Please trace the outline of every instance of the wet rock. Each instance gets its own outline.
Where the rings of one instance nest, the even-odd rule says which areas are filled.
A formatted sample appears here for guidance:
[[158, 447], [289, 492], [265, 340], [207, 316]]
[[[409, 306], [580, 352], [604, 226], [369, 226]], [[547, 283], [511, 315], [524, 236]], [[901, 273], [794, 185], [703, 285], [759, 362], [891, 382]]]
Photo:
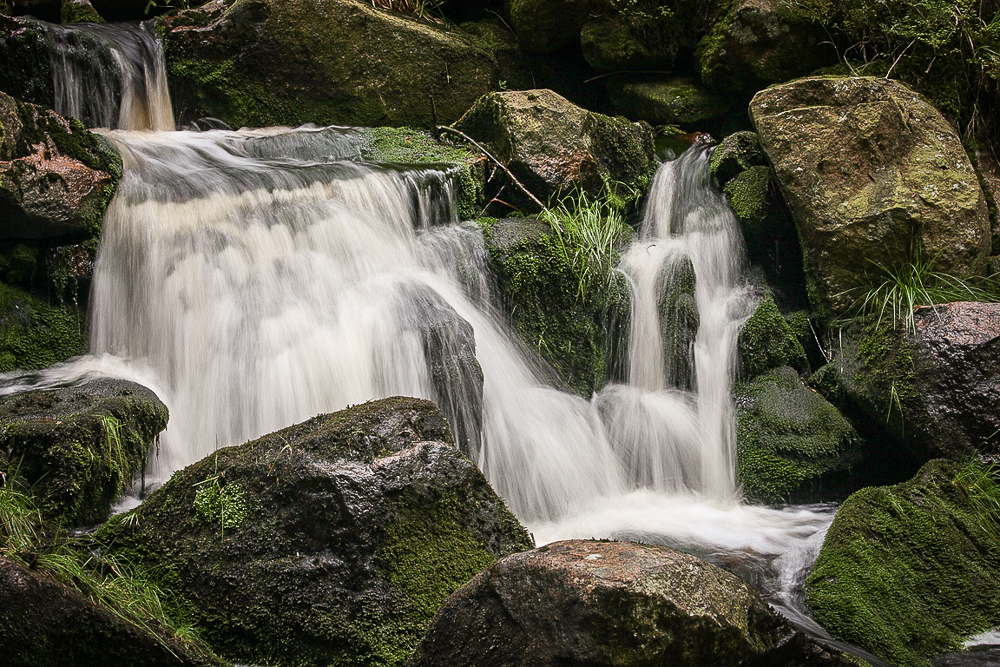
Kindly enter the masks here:
[[954, 453], [976, 450], [1000, 453], [1000, 318], [1000, 304], [991, 303], [960, 302], [920, 308], [913, 314], [916, 326], [913, 344], [913, 358], [916, 390], [920, 393], [932, 426], [931, 437], [946, 451]]
[[934, 270], [963, 277], [984, 271], [990, 250], [990, 228], [985, 197], [959, 137], [937, 110], [901, 83], [880, 78], [855, 77], [849, 78], [807, 78], [758, 92], [750, 106], [751, 115], [782, 192], [800, 232], [812, 297], [817, 305], [843, 313], [879, 280], [876, 263], [891, 270], [922, 258], [933, 263]]
[[616, 111], [630, 118], [648, 121], [653, 124], [675, 124], [687, 127], [697, 127], [721, 119], [732, 111], [728, 101], [698, 86], [692, 79], [651, 80], [631, 80], [619, 78], [610, 78], [607, 86], [609, 95]]
[[498, 87], [501, 74], [489, 40], [481, 39], [446, 24], [430, 24], [356, 0], [248, 0], [229, 5], [217, 0], [199, 8], [159, 18], [158, 26], [163, 32], [174, 104], [180, 122], [209, 115], [234, 126], [297, 125], [304, 123], [374, 126], [383, 125], [425, 127], [453, 122], [481, 95]]
[[86, 317], [78, 310], [69, 306], [52, 306], [19, 289], [0, 283], [0, 373], [18, 370], [34, 370], [43, 368], [87, 352]]
[[844, 496], [856, 487], [850, 477], [862, 458], [862, 443], [855, 429], [835, 407], [820, 395], [803, 384], [795, 370], [787, 366], [774, 369], [734, 388], [737, 410], [737, 477], [747, 498], [756, 502], [816, 502]]
[[64, 118], [53, 112], [0, 93], [0, 125], [2, 132], [0, 147], [0, 238], [47, 238], [70, 235], [94, 236], [99, 233], [104, 213], [122, 174], [122, 159], [107, 140], [86, 130], [77, 120]]
[[587, 16], [588, 0], [506, 0], [505, 5], [512, 26], [525, 50], [535, 53], [550, 53], [577, 40], [582, 26]]
[[190, 654], [177, 642], [162, 640], [127, 623], [109, 609], [97, 606], [80, 593], [0, 557], [0, 643], [3, 647], [3, 663], [9, 667], [25, 667], [43, 665], [73, 665], [77, 667], [103, 667], [110, 665], [145, 667], [222, 664], [221, 662]]
[[996, 473], [977, 463], [966, 464], [937, 460], [927, 463], [912, 480], [893, 486], [862, 489], [846, 500], [839, 509], [806, 586], [806, 600], [818, 621], [835, 637], [865, 649], [898, 667], [924, 667], [931, 655], [954, 649], [968, 636], [1000, 625], [1000, 542], [997, 538], [996, 498], [998, 481]]
[[659, 296], [657, 302], [660, 335], [662, 339], [663, 357], [663, 377], [667, 387], [690, 390], [695, 383], [694, 346], [700, 322], [695, 293], [696, 277], [693, 263], [687, 255], [679, 255], [665, 262], [657, 278], [656, 292]]
[[37, 21], [27, 18], [6, 16], [0, 12], [0, 90], [9, 94], [16, 94], [20, 100], [49, 107], [53, 107], [54, 87], [50, 59], [46, 42], [46, 32]]
[[740, 578], [699, 559], [665, 547], [628, 543], [575, 540], [559, 542], [504, 558], [457, 591], [444, 604], [408, 663], [408, 667], [459, 665], [493, 667], [578, 665], [601, 666], [678, 665], [848, 665], [841, 655], [811, 643], [755, 595]]
[[739, 373], [742, 378], [753, 378], [775, 368], [786, 366], [792, 367], [801, 372], [808, 370], [808, 362], [803, 346], [791, 326], [781, 313], [770, 291], [763, 296], [752, 316], [741, 327], [738, 341]]
[[831, 39], [821, 26], [811, 21], [798, 11], [794, 3], [787, 3], [776, 0], [739, 0], [699, 43], [697, 53], [702, 83], [713, 89], [738, 92], [751, 92], [762, 88], [769, 84], [787, 81], [807, 74], [821, 67], [838, 63], [837, 53], [832, 45], [823, 43]]
[[159, 573], [161, 589], [203, 630], [203, 638], [223, 657], [242, 662], [277, 665], [400, 664], [410, 652], [443, 599], [499, 557], [531, 547], [530, 537], [490, 487], [483, 474], [454, 447], [449, 426], [440, 411], [428, 400], [397, 398], [379, 400], [317, 417], [240, 446], [226, 448], [179, 472], [130, 514], [112, 519], [96, 536], [112, 551]]
[[126, 490], [145, 465], [147, 454], [159, 432], [165, 428], [168, 416], [167, 409], [152, 391], [132, 382], [102, 377], [73, 387], [25, 392], [0, 397], [0, 456], [5, 463], [14, 467], [31, 487], [46, 520], [69, 526], [92, 524], [107, 518], [114, 500]]
[[[655, 168], [652, 146], [652, 133], [649, 126], [591, 112], [575, 105], [551, 90], [496, 92], [483, 97], [455, 124], [456, 128], [490, 147], [494, 156], [506, 165], [519, 181], [543, 203], [558, 193], [567, 194], [577, 187], [597, 198], [608, 181], [621, 181], [643, 190]], [[537, 210], [537, 206], [520, 191], [500, 169], [487, 185], [499, 192], [496, 196], [521, 208]]]

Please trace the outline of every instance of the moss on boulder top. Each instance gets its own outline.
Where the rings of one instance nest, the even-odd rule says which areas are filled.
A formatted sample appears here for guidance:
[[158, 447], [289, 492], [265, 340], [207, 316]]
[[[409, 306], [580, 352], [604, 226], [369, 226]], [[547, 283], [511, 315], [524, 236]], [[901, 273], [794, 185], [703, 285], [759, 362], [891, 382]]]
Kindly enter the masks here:
[[895, 486], [866, 488], [852, 495], [839, 509], [806, 586], [806, 600], [818, 621], [834, 636], [869, 651], [899, 667], [927, 667], [930, 655], [956, 649], [966, 637], [1000, 625], [1000, 524], [996, 513], [1000, 492], [996, 473], [978, 463], [966, 464], [937, 460], [927, 463], [912, 480]]
[[819, 646], [802, 635], [758, 597], [740, 578], [704, 561], [663, 546], [581, 540], [558, 542], [505, 558], [467, 583], [446, 601], [407, 666], [412, 667], [436, 667], [444, 665], [489, 665], [493, 667], [558, 667], [566, 665], [586, 665], [590, 667], [643, 667], [654, 665], [701, 667], [709, 665], [784, 667], [788, 665], [843, 666], [854, 664], [835, 650]]
[[163, 36], [174, 103], [180, 123], [211, 115], [233, 126], [298, 125], [305, 123], [375, 126], [410, 125], [424, 127], [455, 121], [481, 95], [498, 87], [501, 75], [492, 42], [466, 33], [448, 24], [431, 24], [357, 0], [238, 0], [229, 4], [218, 0], [208, 5], [157, 19]]
[[166, 425], [168, 415], [166, 407], [151, 391], [137, 384], [123, 380], [96, 379], [74, 387], [32, 391], [0, 397], [0, 464], [17, 472], [30, 485], [45, 519], [54, 523], [71, 526], [93, 524], [106, 518], [115, 499], [124, 493], [142, 469], [153, 441]]
[[421, 399], [389, 398], [319, 416], [240, 446], [226, 448], [179, 472], [132, 513], [111, 519], [96, 536], [117, 554], [156, 571], [173, 607], [203, 630], [203, 638], [221, 656], [242, 662], [277, 665], [399, 665], [410, 654], [438, 607], [449, 594], [501, 556], [531, 547], [531, 539], [476, 467], [456, 450], [447, 421], [433, 404]]

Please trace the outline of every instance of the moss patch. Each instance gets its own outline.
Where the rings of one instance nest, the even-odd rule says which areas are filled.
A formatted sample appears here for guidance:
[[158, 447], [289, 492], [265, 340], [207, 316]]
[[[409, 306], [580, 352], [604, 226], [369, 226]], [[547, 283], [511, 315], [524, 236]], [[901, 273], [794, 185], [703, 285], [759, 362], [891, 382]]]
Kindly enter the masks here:
[[[806, 587], [806, 598], [817, 619], [835, 636], [870, 651], [899, 667], [927, 667], [929, 656], [958, 648], [964, 637], [1000, 625], [1000, 542], [996, 537], [996, 517], [982, 513], [982, 500], [996, 502], [996, 477], [985, 487], [969, 483], [969, 464], [936, 460], [925, 465], [913, 480], [894, 486], [863, 489], [850, 497], [839, 509]], [[973, 477], [991, 476], [988, 471], [979, 470]]]
[[769, 291], [764, 297], [751, 317], [745, 322], [740, 331], [738, 345], [741, 377], [753, 378], [771, 369], [783, 366], [789, 366], [803, 373], [809, 368], [806, 355], [798, 336], [779, 310]]
[[77, 310], [68, 306], [53, 307], [16, 288], [0, 283], [0, 372], [39, 369], [64, 361], [71, 357], [87, 353], [87, 338], [84, 315]]

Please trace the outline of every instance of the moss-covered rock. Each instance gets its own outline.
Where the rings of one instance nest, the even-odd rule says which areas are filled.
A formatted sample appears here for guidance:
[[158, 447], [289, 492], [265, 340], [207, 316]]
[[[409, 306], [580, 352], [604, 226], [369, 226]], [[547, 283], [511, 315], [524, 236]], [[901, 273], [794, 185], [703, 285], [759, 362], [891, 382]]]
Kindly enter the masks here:
[[16, 288], [0, 283], [0, 372], [40, 369], [85, 353], [87, 349], [86, 318], [78, 309], [67, 305], [52, 306]]
[[179, 472], [132, 513], [111, 519], [97, 535], [110, 551], [155, 570], [172, 607], [203, 629], [203, 638], [223, 657], [261, 665], [398, 665], [410, 654], [439, 605], [449, 594], [501, 556], [531, 547], [530, 538], [475, 466], [455, 449], [447, 422], [432, 403], [420, 399], [391, 398], [320, 416], [237, 447], [228, 447]]
[[966, 464], [937, 460], [926, 464], [912, 480], [895, 486], [867, 488], [855, 493], [840, 507], [806, 585], [806, 600], [818, 621], [836, 637], [863, 648], [900, 667], [927, 667], [929, 655], [956, 649], [965, 637], [1000, 625], [1000, 526], [996, 512], [1000, 491], [996, 474], [976, 463]]
[[740, 375], [745, 378], [752, 378], [762, 374], [771, 369], [783, 366], [789, 366], [800, 372], [808, 371], [808, 361], [803, 347], [796, 333], [779, 310], [769, 290], [764, 296], [751, 317], [741, 327], [738, 343]]
[[985, 197], [958, 134], [928, 102], [897, 81], [871, 77], [811, 77], [758, 92], [750, 106], [751, 115], [782, 192], [799, 229], [814, 306], [842, 313], [850, 309], [867, 290], [880, 281], [878, 264], [893, 272], [921, 258], [932, 258], [935, 271], [966, 277], [984, 272], [990, 250], [990, 227]]
[[[530, 192], [543, 203], [555, 196], [581, 190], [592, 198], [600, 197], [611, 183], [622, 182], [637, 190], [644, 190], [656, 166], [653, 156], [651, 127], [587, 111], [550, 90], [535, 90], [492, 93], [483, 97], [455, 124], [456, 128], [479, 142], [487, 144], [491, 151]], [[525, 210], [538, 210], [538, 206], [519, 189], [503, 170], [495, 170], [495, 176], [488, 182], [489, 194]]]
[[690, 390], [695, 382], [694, 346], [700, 324], [700, 317], [695, 296], [696, 276], [693, 263], [687, 255], [674, 257], [664, 263], [657, 278], [656, 292], [660, 334], [663, 346], [663, 377], [667, 386]]
[[710, 169], [712, 176], [716, 179], [720, 186], [724, 187], [741, 173], [757, 166], [768, 166], [767, 157], [760, 144], [759, 138], [754, 132], [746, 131], [739, 131], [725, 137], [719, 144], [713, 152], [710, 161]]
[[782, 2], [778, 0], [738, 0], [732, 6], [727, 15], [717, 22], [698, 45], [697, 54], [701, 81], [713, 89], [746, 93], [758, 90], [769, 84], [791, 80], [824, 66], [838, 62], [838, 55], [823, 27], [798, 9], [797, 3]]
[[612, 282], [607, 294], [595, 293], [581, 300], [578, 289], [580, 277], [562, 251], [557, 237], [548, 223], [532, 218], [480, 219], [504, 305], [514, 329], [529, 349], [536, 350], [555, 372], [563, 388], [588, 397], [615, 375], [620, 361], [616, 358], [617, 341], [626, 334], [630, 303], [628, 288], [622, 277]]
[[67, 119], [35, 105], [20, 102], [0, 91], [0, 238], [42, 238], [64, 236], [98, 236], [105, 211], [122, 174], [121, 156], [105, 138], [87, 131], [76, 119]]
[[566, 665], [605, 667], [744, 665], [771, 667], [794, 665], [853, 665], [836, 650], [817, 646], [766, 605], [740, 578], [697, 558], [663, 546], [575, 540], [555, 543], [502, 559], [447, 599], [407, 666], [412, 667], [436, 667], [442, 665], [470, 665], [504, 667], [556, 667]]
[[661, 80], [645, 78], [612, 77], [608, 79], [607, 87], [609, 96], [617, 112], [629, 118], [647, 121], [654, 124], [674, 124], [695, 129], [721, 119], [731, 113], [729, 101], [702, 88], [691, 79], [675, 79]]
[[588, 0], [505, 0], [505, 8], [511, 24], [525, 50], [535, 53], [551, 53], [577, 40], [588, 12]]
[[833, 405], [804, 385], [795, 371], [788, 367], [782, 367], [735, 387], [737, 411], [737, 477], [747, 498], [760, 502], [810, 502], [844, 495], [852, 468], [861, 460], [860, 441], [855, 430]]
[[33, 391], [0, 397], [0, 449], [7, 457], [7, 462], [29, 484], [46, 519], [62, 525], [75, 526], [95, 523], [107, 517], [114, 500], [126, 490], [144, 466], [150, 448], [167, 421], [167, 409], [151, 391], [134, 383], [121, 380], [98, 379], [70, 388]]
[[489, 41], [473, 37], [448, 24], [431, 24], [357, 0], [238, 0], [230, 4], [218, 0], [200, 8], [158, 18], [158, 28], [163, 34], [173, 100], [179, 123], [210, 115], [233, 126], [298, 125], [305, 123], [369, 126], [389, 125], [426, 127], [453, 122], [482, 94], [498, 88], [501, 73]]
[[61, 11], [61, 22], [65, 24], [79, 22], [106, 23], [105, 19], [98, 13], [89, 0], [63, 0]]

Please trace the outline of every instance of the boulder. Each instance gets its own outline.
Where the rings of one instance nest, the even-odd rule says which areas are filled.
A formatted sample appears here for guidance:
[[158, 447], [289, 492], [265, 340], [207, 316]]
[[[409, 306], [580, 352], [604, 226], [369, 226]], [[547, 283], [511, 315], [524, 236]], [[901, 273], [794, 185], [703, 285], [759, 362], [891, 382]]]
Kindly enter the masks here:
[[41, 23], [28, 18], [7, 16], [0, 12], [0, 90], [9, 94], [16, 94], [20, 100], [52, 108], [55, 95], [51, 64], [47, 44], [47, 32]]
[[63, 0], [61, 12], [61, 23], [67, 23], [84, 22], [105, 23], [106, 21], [95, 9], [89, 0]]
[[0, 239], [39, 239], [63, 236], [89, 237], [98, 235], [106, 208], [114, 193], [122, 173], [121, 157], [107, 140], [86, 130], [78, 120], [65, 118], [41, 107], [21, 102], [0, 92], [0, 226]]
[[816, 502], [844, 496], [855, 487], [850, 478], [862, 457], [862, 444], [855, 429], [835, 407], [820, 395], [806, 386], [791, 367], [779, 367], [748, 382], [738, 384], [734, 389], [737, 411], [737, 477], [747, 498], [756, 502]]
[[[653, 156], [651, 128], [647, 125], [610, 117], [582, 109], [549, 89], [491, 93], [481, 98], [454, 126], [478, 142], [486, 143], [493, 153], [536, 198], [543, 202], [560, 193], [568, 194], [575, 189], [582, 189], [593, 198], [600, 196], [609, 182], [620, 181], [643, 191], [656, 167]], [[537, 210], [537, 206], [523, 194], [502, 170], [497, 170], [489, 184], [499, 198], [516, 206]]]
[[807, 74], [819, 68], [838, 63], [837, 53], [823, 27], [802, 15], [795, 4], [776, 0], [738, 0], [721, 20], [717, 22], [698, 45], [697, 55], [701, 81], [706, 85], [717, 90], [746, 93], [758, 90], [769, 84], [787, 81]]
[[729, 101], [706, 90], [689, 79], [673, 79], [665, 80], [635, 79], [613, 77], [608, 79], [607, 90], [616, 111], [630, 118], [647, 121], [655, 125], [672, 124], [696, 128], [721, 119], [731, 112]]
[[792, 367], [800, 372], [808, 371], [808, 361], [803, 347], [797, 335], [780, 311], [770, 291], [767, 291], [748, 320], [741, 327], [738, 340], [739, 374], [742, 378], [753, 378], [775, 368], [785, 366]]
[[397, 397], [370, 402], [309, 420], [239, 446], [225, 448], [177, 473], [133, 512], [111, 519], [96, 536], [112, 553], [155, 571], [171, 605], [202, 629], [202, 637], [221, 656], [235, 661], [269, 665], [400, 664], [415, 646], [442, 600], [499, 557], [532, 547], [529, 535], [490, 487], [482, 473], [455, 448], [449, 426], [438, 409], [429, 401]]
[[214, 0], [203, 7], [160, 17], [175, 110], [181, 123], [206, 116], [220, 119], [232, 126], [298, 125], [305, 123], [369, 126], [383, 125], [425, 127], [453, 122], [481, 95], [497, 88], [501, 75], [492, 42], [464, 32], [448, 24], [423, 22], [414, 17], [381, 9], [359, 0], [240, 0], [232, 4]]
[[891, 271], [917, 260], [931, 261], [935, 271], [965, 277], [984, 271], [990, 251], [990, 227], [985, 197], [958, 134], [930, 104], [904, 85], [892, 80], [865, 77], [825, 78], [816, 77], [774, 86], [756, 94], [750, 106], [751, 116], [800, 233], [812, 297], [816, 305], [843, 314], [864, 296], [866, 290], [881, 282], [879, 265]]
[[805, 638], [755, 595], [748, 585], [734, 575], [694, 557], [666, 547], [629, 543], [576, 540], [559, 542], [502, 559], [452, 595], [441, 608], [410, 660], [407, 667], [454, 665], [501, 667], [578, 665], [626, 667], [644, 665], [700, 666], [707, 665], [853, 665], [833, 649], [823, 649]]
[[995, 454], [1000, 452], [1000, 321], [1000, 303], [958, 302], [917, 309], [914, 315], [913, 360], [916, 389], [920, 394], [931, 425], [930, 437], [945, 451], [953, 454], [976, 450]]
[[16, 469], [29, 485], [46, 520], [68, 526], [93, 524], [107, 517], [116, 498], [126, 491], [146, 463], [147, 454], [159, 432], [165, 428], [168, 416], [166, 406], [149, 390], [130, 381], [102, 378], [65, 388], [31, 391], [0, 396], [0, 460]]
[[588, 12], [589, 0], [506, 0], [505, 6], [510, 23], [523, 47], [527, 51], [535, 53], [550, 53], [577, 41]]
[[[691, 390], [696, 380], [696, 366], [694, 360], [695, 343], [701, 320], [695, 296], [696, 276], [693, 263], [687, 255], [675, 255], [663, 263], [656, 278], [657, 310], [659, 317], [659, 332], [662, 340], [663, 358], [663, 377], [666, 387]], [[655, 383], [659, 378], [651, 378]], [[637, 377], [630, 380], [636, 383]]]
[[978, 463], [965, 464], [937, 460], [927, 463], [912, 480], [894, 486], [866, 488], [855, 493], [840, 506], [805, 588], [806, 600], [817, 620], [835, 637], [865, 649], [898, 667], [926, 667], [930, 655], [957, 649], [966, 637], [1000, 625], [1000, 544], [996, 511], [1000, 487], [995, 471]]
[[158, 637], [124, 621], [115, 611], [95, 604], [81, 593], [0, 557], [0, 643], [3, 647], [3, 663], [9, 667], [28, 667], [70, 665], [77, 667], [104, 667], [109, 664], [124, 667], [177, 667], [183, 665], [217, 665], [223, 663], [210, 657], [187, 651], [179, 642]]

